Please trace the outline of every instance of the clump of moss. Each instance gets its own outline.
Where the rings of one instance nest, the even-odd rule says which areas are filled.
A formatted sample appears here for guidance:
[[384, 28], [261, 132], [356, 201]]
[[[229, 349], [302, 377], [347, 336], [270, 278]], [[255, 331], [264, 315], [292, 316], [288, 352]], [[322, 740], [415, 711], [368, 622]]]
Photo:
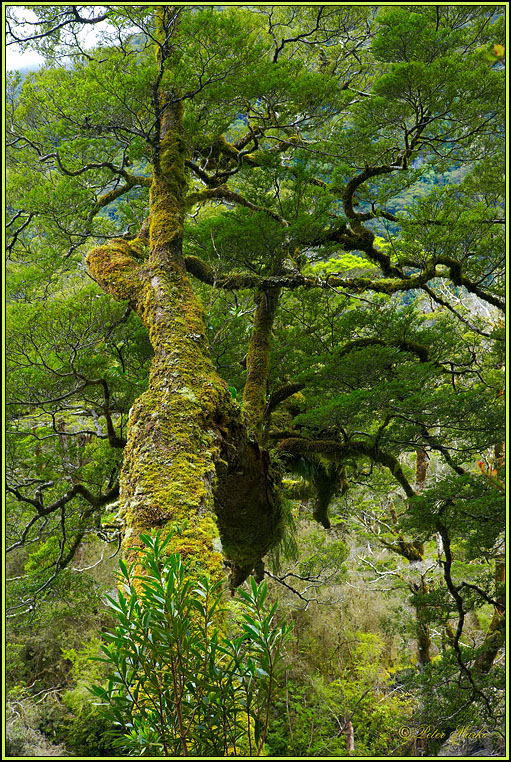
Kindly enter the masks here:
[[133, 248], [131, 243], [119, 238], [102, 246], [96, 247], [89, 252], [86, 258], [86, 263], [92, 276], [105, 291], [117, 299], [132, 301], [136, 299], [142, 285], [138, 275], [138, 264], [137, 260], [138, 250]]

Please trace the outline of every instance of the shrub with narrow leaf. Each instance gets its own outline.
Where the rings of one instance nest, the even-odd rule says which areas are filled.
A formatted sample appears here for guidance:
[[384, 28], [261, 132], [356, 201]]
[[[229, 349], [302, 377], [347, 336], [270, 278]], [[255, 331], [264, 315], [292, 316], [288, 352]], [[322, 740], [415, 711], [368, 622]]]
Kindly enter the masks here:
[[277, 604], [268, 605], [266, 583], [250, 582], [250, 589], [237, 592], [243, 604], [241, 632], [229, 639], [220, 633], [223, 594], [220, 582], [211, 583], [208, 576], [194, 576], [179, 555], [165, 553], [170, 537], [163, 538], [159, 534], [142, 536], [145, 547], [141, 560], [142, 576], [138, 575], [121, 560], [121, 584], [117, 601], [109, 597], [109, 603], [116, 618], [115, 632], [106, 633], [102, 659], [111, 669], [106, 685], [93, 687], [94, 694], [101, 699], [103, 710], [116, 724], [119, 733], [113, 744], [125, 753], [156, 756], [258, 756], [263, 750], [269, 720], [271, 703], [277, 687], [284, 645], [290, 634], [289, 626], [274, 624]]

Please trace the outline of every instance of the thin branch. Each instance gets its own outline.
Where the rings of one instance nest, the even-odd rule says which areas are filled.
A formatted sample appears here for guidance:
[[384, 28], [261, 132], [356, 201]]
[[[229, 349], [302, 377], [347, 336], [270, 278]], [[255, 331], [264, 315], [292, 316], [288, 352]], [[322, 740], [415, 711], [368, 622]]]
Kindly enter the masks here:
[[[36, 509], [38, 518], [47, 516], [59, 510], [79, 495], [85, 499], [93, 509], [97, 509], [115, 500], [119, 495], [119, 485], [117, 482], [106, 494], [94, 495], [83, 484], [76, 484], [62, 496], [51, 504], [45, 507], [40, 496], [32, 498], [23, 495], [18, 488], [8, 484], [6, 486], [7, 491], [15, 496], [18, 501], [26, 503], [32, 506]], [[7, 553], [16, 548], [21, 546], [26, 538], [27, 532], [35, 522], [33, 518], [23, 532], [22, 539], [6, 549]]]
[[[7, 40], [6, 45], [24, 43], [48, 37], [60, 29], [78, 22], [84, 24], [95, 24], [105, 20], [109, 17], [109, 11], [97, 17], [90, 19], [86, 19], [80, 16], [75, 5], [71, 9], [72, 16], [67, 18], [63, 21], [52, 28], [38, 34], [31, 35], [24, 38], [17, 37], [12, 30], [11, 20], [7, 18]], [[25, 22], [30, 23], [45, 23], [43, 22]]]
[[272, 210], [253, 203], [246, 199], [240, 194], [230, 190], [223, 186], [218, 187], [195, 192], [188, 195], [185, 200], [186, 204], [191, 205], [204, 201], [216, 199], [223, 200], [232, 203], [238, 204], [254, 211], [263, 212], [281, 224], [285, 227], [289, 227], [289, 222]]

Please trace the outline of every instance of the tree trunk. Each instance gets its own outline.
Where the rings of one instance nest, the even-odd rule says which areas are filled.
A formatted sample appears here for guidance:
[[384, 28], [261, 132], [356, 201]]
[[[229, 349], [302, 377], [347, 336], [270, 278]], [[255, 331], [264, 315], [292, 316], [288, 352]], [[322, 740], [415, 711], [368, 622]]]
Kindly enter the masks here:
[[496, 560], [495, 577], [497, 593], [495, 609], [489, 627], [488, 632], [483, 643], [481, 652], [475, 661], [474, 666], [476, 674], [484, 674], [489, 672], [500, 649], [504, 646], [506, 637], [506, 618], [505, 614], [506, 604], [506, 593], [505, 589], [506, 573], [506, 559], [504, 551]]
[[[419, 667], [423, 667], [431, 662], [431, 638], [429, 620], [426, 615], [427, 613], [427, 608], [423, 602], [414, 604], [416, 616], [417, 649], [418, 659], [418, 663]], [[429, 589], [424, 579], [421, 576], [421, 582], [418, 592], [422, 595], [427, 595]]]
[[263, 442], [263, 428], [264, 414], [267, 402], [267, 384], [270, 366], [271, 334], [280, 294], [280, 289], [274, 287], [273, 289], [261, 290], [256, 294], [256, 309], [247, 357], [247, 377], [243, 394], [243, 409], [251, 432], [258, 442]]
[[92, 250], [86, 260], [91, 273], [101, 287], [117, 299], [128, 300], [148, 330], [154, 353], [148, 387], [131, 409], [120, 486], [120, 498], [125, 520], [124, 554], [127, 561], [136, 561], [141, 533], [161, 528], [175, 533], [168, 552], [178, 552], [215, 579], [222, 575], [222, 547], [233, 566], [231, 586], [241, 584], [279, 535], [280, 507], [269, 471], [269, 458], [248, 436], [239, 409], [210, 361], [206, 344], [203, 312], [186, 275], [182, 254], [183, 225], [187, 184], [181, 102], [169, 98], [161, 121], [160, 140], [155, 154], [149, 218], [150, 254], [146, 261], [137, 260], [140, 239], [129, 243], [120, 238]]
[[351, 756], [353, 755], [355, 750], [354, 737], [354, 731], [352, 722], [349, 720], [346, 724], [345, 728], [346, 744], [348, 755]]
[[[422, 602], [418, 602], [414, 604], [416, 616], [417, 650], [419, 668], [431, 662], [431, 638], [429, 620], [427, 616], [428, 609]], [[416, 491], [421, 493], [424, 488], [426, 483], [428, 465], [428, 457], [426, 451], [422, 448], [418, 448], [416, 456]], [[421, 595], [427, 595], [429, 588], [422, 574], [418, 590]]]

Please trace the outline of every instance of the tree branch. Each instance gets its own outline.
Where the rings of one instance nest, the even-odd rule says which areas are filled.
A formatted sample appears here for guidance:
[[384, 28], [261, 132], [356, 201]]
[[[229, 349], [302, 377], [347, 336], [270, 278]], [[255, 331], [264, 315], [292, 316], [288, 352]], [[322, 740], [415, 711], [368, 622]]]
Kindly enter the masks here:
[[[72, 15], [51, 28], [41, 33], [22, 38], [17, 37], [12, 30], [11, 19], [7, 18], [7, 40], [6, 45], [18, 44], [40, 39], [47, 37], [53, 34], [57, 31], [65, 27], [76, 23], [87, 24], [95, 24], [105, 20], [109, 17], [110, 13], [109, 11], [99, 16], [89, 19], [84, 18], [80, 16], [77, 10], [77, 6], [71, 6], [71, 10], [65, 12]], [[43, 20], [36, 23], [41, 24], [45, 23]]]
[[365, 277], [343, 278], [337, 273], [328, 274], [324, 279], [318, 277], [287, 273], [283, 275], [278, 275], [265, 277], [242, 273], [233, 273], [225, 275], [217, 275], [212, 267], [199, 258], [192, 256], [186, 256], [185, 263], [187, 270], [201, 281], [217, 287], [232, 290], [252, 288], [270, 289], [275, 287], [292, 289], [299, 288], [344, 288], [355, 292], [364, 291], [372, 291], [389, 294], [401, 291], [420, 288], [426, 283], [439, 275], [433, 264], [429, 263], [419, 275], [406, 278], [384, 278], [375, 280]]
[[[37, 510], [38, 518], [50, 515], [64, 506], [72, 500], [78, 495], [82, 496], [94, 509], [100, 508], [116, 499], [119, 495], [119, 485], [117, 482], [107, 493], [96, 496], [87, 489], [84, 485], [76, 484], [62, 496], [48, 506], [44, 507], [41, 495], [38, 489], [33, 499], [22, 494], [19, 489], [8, 484], [6, 486], [7, 491], [14, 495], [18, 501], [32, 505]], [[7, 548], [7, 553], [21, 544], [17, 543]]]
[[364, 442], [349, 442], [343, 443], [333, 440], [311, 440], [299, 438], [289, 438], [280, 442], [277, 447], [278, 451], [295, 455], [303, 455], [320, 454], [330, 459], [340, 461], [355, 457], [366, 457], [374, 462], [384, 466], [389, 469], [394, 477], [400, 484], [408, 497], [412, 497], [416, 494], [407, 479], [397, 458], [389, 453], [382, 452], [379, 448]]
[[238, 193], [230, 190], [223, 186], [218, 187], [195, 192], [188, 195], [185, 200], [185, 203], [190, 206], [194, 204], [209, 200], [216, 199], [238, 204], [254, 211], [263, 212], [287, 228], [290, 224], [277, 213], [267, 208], [254, 204]]
[[302, 390], [306, 385], [302, 383], [295, 383], [291, 384], [285, 384], [276, 389], [270, 396], [267, 402], [263, 418], [268, 419], [273, 411], [280, 404], [291, 396]]

